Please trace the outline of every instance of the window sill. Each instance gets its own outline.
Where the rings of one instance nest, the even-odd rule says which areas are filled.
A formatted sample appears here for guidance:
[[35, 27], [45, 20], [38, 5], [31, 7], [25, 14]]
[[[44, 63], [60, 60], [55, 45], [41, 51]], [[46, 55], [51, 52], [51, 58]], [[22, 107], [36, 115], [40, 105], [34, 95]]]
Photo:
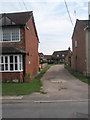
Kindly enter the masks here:
[[20, 42], [20, 40], [16, 40], [18, 41], [0, 41], [0, 43], [5, 43], [16, 42]]
[[19, 70], [17, 71], [0, 71], [0, 73], [3, 73], [6, 72], [4, 73], [9, 72], [23, 72], [23, 70]]

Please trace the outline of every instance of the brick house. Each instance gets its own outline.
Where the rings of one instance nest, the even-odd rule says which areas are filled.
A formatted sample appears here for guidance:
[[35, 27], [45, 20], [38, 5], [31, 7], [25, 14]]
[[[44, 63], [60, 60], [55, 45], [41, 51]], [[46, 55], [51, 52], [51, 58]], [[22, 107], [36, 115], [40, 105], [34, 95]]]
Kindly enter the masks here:
[[52, 55], [53, 59], [56, 59], [54, 60], [58, 63], [64, 63], [65, 61], [65, 59], [68, 53], [68, 50], [65, 50], [61, 51], [54, 51]]
[[[30, 76], [31, 78], [36, 75], [39, 69], [39, 62], [38, 49], [38, 45], [39, 41], [36, 29], [34, 19], [32, 10], [27, 12], [9, 13], [4, 14], [0, 15], [1, 16], [0, 20], [2, 23], [1, 27], [2, 31], [2, 33], [0, 36], [0, 69], [0, 73], [2, 73], [2, 80], [5, 81], [19, 80], [19, 82], [27, 82], [26, 76]], [[28, 81], [29, 82], [30, 78]]]
[[46, 63], [52, 63], [52, 55], [44, 55], [43, 53], [39, 53], [39, 58], [41, 62]]
[[52, 59], [52, 55], [44, 55], [44, 57], [46, 60], [46, 62], [51, 64], [52, 63], [53, 63]]
[[72, 52], [73, 52], [71, 65], [72, 69], [81, 73], [85, 74], [86, 76], [90, 76], [90, 26], [89, 28], [90, 24], [90, 20], [78, 20], [77, 18], [73, 33], [72, 38]]

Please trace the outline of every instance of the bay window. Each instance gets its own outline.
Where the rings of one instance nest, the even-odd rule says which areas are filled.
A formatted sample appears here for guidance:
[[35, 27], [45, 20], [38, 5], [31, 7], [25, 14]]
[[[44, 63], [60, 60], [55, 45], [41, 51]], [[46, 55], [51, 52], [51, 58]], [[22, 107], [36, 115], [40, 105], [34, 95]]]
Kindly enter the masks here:
[[0, 72], [4, 72], [17, 71], [22, 71], [23, 69], [23, 64], [22, 55], [3, 55], [5, 56], [0, 56]]

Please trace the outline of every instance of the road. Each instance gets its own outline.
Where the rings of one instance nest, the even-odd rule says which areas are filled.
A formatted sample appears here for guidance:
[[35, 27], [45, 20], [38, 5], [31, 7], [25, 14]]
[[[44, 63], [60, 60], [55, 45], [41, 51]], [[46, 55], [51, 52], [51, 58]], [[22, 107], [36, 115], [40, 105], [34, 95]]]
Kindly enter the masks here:
[[[21, 103], [17, 102], [4, 103], [2, 106], [2, 114], [4, 118], [84, 118], [84, 117], [86, 118], [88, 114], [88, 88], [87, 84], [83, 83], [82, 82], [78, 80], [70, 74], [69, 73], [64, 67], [63, 65], [55, 65], [51, 67], [43, 77], [41, 80], [43, 84], [43, 88], [46, 93], [47, 91], [47, 94], [44, 94], [34, 93], [30, 95], [25, 95], [21, 101], [22, 101]], [[59, 82], [56, 81], [64, 81], [65, 88], [59, 89]]]
[[88, 117], [87, 113], [88, 115], [88, 106], [87, 102], [62, 102], [58, 103], [26, 103], [20, 104], [22, 103], [14, 104], [3, 104], [3, 117], [6, 118], [86, 118]]

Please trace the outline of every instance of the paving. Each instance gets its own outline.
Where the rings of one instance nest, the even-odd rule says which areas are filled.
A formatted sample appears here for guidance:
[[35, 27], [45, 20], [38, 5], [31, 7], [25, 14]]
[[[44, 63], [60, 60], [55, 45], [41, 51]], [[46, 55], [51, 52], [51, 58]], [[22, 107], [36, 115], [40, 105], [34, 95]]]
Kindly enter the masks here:
[[53, 65], [46, 73], [42, 78], [41, 80], [43, 85], [43, 93], [35, 93], [28, 95], [24, 95], [23, 97], [21, 96], [20, 98], [20, 95], [18, 100], [18, 98], [16, 99], [3, 99], [3, 102], [12, 102], [14, 101], [21, 102], [25, 101], [30, 102], [36, 101], [36, 102], [40, 101], [39, 102], [47, 101], [48, 102], [53, 101], [51, 102], [58, 101], [56, 102], [64, 100], [71, 101], [82, 101], [80, 100], [84, 101], [88, 100], [88, 85], [85, 83], [84, 83], [77, 79], [68, 72], [64, 67], [64, 65]]

